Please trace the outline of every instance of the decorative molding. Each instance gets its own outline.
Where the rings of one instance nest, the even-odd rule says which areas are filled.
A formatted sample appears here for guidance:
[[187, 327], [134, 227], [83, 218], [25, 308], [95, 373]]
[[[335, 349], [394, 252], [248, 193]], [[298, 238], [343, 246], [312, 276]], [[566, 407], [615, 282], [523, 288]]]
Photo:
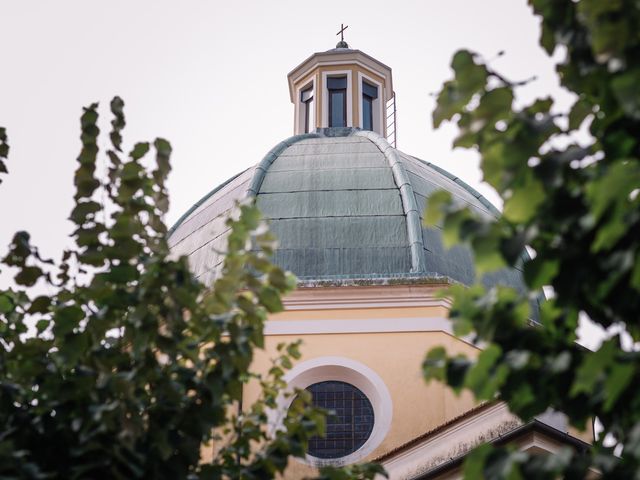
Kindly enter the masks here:
[[265, 324], [264, 335], [298, 335], [321, 334], [378, 333], [417, 332], [443, 332], [453, 335], [453, 330], [449, 319], [441, 317], [424, 317], [420, 318], [388, 318], [340, 320], [332, 319], [300, 320], [268, 320]]
[[299, 288], [284, 298], [283, 302], [286, 310], [336, 309], [389, 308], [414, 307], [441, 307], [449, 309], [451, 305], [451, 299], [439, 297], [439, 292], [449, 284], [444, 283], [433, 285], [392, 285], [325, 287], [307, 288], [303, 287]]
[[444, 429], [436, 431], [431, 435], [425, 436], [424, 440], [398, 452], [383, 460], [383, 465], [388, 473], [391, 480], [413, 478], [467, 452], [477, 445], [491, 440], [520, 426], [522, 422], [514, 415], [510, 413], [506, 404], [501, 402], [483, 408], [479, 408], [477, 412], [469, 416], [465, 415]]
[[[579, 452], [583, 452], [590, 448], [590, 443], [556, 429], [534, 418], [534, 420], [516, 427], [490, 440], [492, 444], [501, 446], [508, 445], [514, 447], [518, 450], [529, 452], [533, 454], [543, 454], [556, 453], [562, 448], [570, 447]], [[429, 470], [410, 477], [401, 477], [397, 480], [408, 478], [415, 480], [456, 479], [462, 480], [462, 465], [466, 457], [466, 453], [449, 460]], [[590, 480], [601, 479], [601, 473], [594, 468], [590, 468], [585, 478]]]

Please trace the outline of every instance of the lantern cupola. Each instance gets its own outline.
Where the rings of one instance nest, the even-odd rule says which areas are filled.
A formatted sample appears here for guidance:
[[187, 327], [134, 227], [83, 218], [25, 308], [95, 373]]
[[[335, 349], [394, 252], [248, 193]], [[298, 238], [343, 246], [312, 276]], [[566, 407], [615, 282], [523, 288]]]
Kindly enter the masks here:
[[294, 134], [310, 133], [319, 128], [355, 127], [376, 132], [383, 137], [387, 137], [387, 104], [393, 97], [392, 75], [391, 68], [360, 50], [350, 48], [343, 38], [334, 49], [313, 54], [288, 74], [290, 97], [294, 107]]

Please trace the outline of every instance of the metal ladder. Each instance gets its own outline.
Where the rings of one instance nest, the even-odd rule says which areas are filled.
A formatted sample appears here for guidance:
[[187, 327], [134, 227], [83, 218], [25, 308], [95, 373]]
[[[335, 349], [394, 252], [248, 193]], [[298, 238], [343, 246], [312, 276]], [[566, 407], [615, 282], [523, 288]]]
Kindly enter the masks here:
[[396, 95], [394, 91], [392, 97], [387, 101], [386, 108], [387, 115], [386, 118], [386, 138], [389, 143], [393, 148], [397, 148], [397, 122]]

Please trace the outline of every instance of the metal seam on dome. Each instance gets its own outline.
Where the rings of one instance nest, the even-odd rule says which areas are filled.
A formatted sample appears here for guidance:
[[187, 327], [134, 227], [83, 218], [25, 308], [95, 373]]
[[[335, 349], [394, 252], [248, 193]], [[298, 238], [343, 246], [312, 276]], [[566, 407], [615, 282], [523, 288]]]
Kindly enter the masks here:
[[411, 273], [426, 272], [426, 260], [424, 252], [424, 242], [422, 234], [422, 227], [413, 189], [406, 171], [399, 159], [396, 150], [382, 137], [374, 132], [358, 130], [353, 129], [351, 135], [365, 137], [375, 144], [385, 157], [391, 169], [394, 180], [399, 190], [404, 211], [407, 221], [407, 230], [412, 260], [412, 264]]
[[205, 195], [188, 209], [174, 224], [167, 232], [167, 238], [171, 237], [174, 232], [191, 214], [207, 200], [213, 195], [237, 178], [243, 174], [250, 169], [246, 169], [233, 176], [221, 184], [217, 186], [212, 190]]
[[266, 154], [257, 166], [254, 173], [249, 186], [245, 194], [248, 197], [256, 197], [258, 194], [267, 172], [269, 168], [282, 152], [299, 141], [311, 138], [320, 138], [321, 136], [315, 133], [305, 133], [307, 134], [295, 135], [290, 137], [280, 142]]
[[430, 162], [426, 161], [414, 156], [407, 155], [435, 171], [441, 174], [463, 188], [477, 199], [489, 212], [499, 218], [502, 214], [495, 206], [476, 190], [461, 179], [442, 168]]
[[[502, 214], [496, 207], [479, 192], [464, 181], [446, 170], [432, 163], [411, 155], [403, 154], [421, 163], [429, 168], [451, 180], [473, 195], [487, 210], [497, 218], [499, 218]], [[531, 260], [531, 256], [525, 248], [520, 257], [520, 261], [524, 263], [527, 261]], [[524, 271], [516, 265], [514, 269], [522, 273]], [[538, 303], [538, 299], [534, 300]]]

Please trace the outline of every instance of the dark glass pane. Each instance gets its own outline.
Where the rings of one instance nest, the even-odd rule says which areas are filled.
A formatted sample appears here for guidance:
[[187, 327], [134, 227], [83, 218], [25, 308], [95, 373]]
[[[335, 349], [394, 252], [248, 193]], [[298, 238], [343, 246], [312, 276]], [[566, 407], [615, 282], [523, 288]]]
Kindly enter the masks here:
[[370, 97], [370, 98], [374, 99], [378, 98], [378, 88], [366, 82], [363, 82], [363, 94]]
[[346, 92], [343, 90], [331, 91], [330, 89], [329, 93], [330, 97], [330, 127], [346, 127], [346, 115], [345, 108], [346, 104], [345, 100]]
[[347, 79], [346, 75], [341, 77], [328, 77], [327, 80], [327, 87], [329, 90], [334, 89], [346, 89], [347, 87]]
[[340, 458], [355, 452], [367, 441], [373, 429], [374, 421], [374, 413], [372, 405], [366, 396], [357, 388], [347, 383], [338, 381], [327, 381], [314, 384], [306, 389], [311, 392], [314, 405], [332, 411], [327, 417], [326, 437], [314, 437], [310, 439], [308, 453], [317, 458]]
[[363, 96], [362, 109], [363, 107], [363, 130], [373, 130], [373, 100], [367, 96]]

